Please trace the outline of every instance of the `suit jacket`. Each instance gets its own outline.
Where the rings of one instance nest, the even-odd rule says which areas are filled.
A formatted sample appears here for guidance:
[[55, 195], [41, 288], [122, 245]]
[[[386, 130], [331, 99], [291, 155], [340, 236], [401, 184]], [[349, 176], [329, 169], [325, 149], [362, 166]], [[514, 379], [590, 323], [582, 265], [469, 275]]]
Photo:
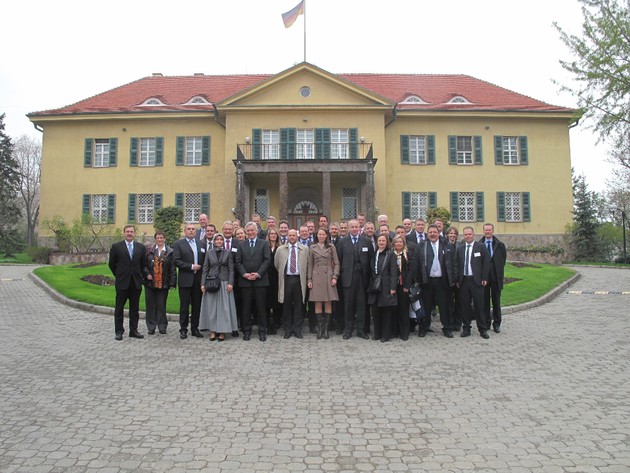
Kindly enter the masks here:
[[204, 240], [205, 242], [205, 235], [204, 238], [201, 238], [201, 228], [197, 229], [195, 234], [195, 238], [199, 240]]
[[[482, 243], [475, 241], [471, 249], [470, 262], [473, 273], [472, 276], [474, 281], [477, 286], [481, 286], [483, 281], [488, 281], [489, 276], [490, 256]], [[465, 256], [467, 246], [467, 242], [463, 242], [458, 247], [456, 252], [457, 256], [457, 261], [458, 279], [460, 283], [463, 281], [464, 274]]]
[[[278, 302], [282, 304], [284, 301], [284, 288], [285, 276], [287, 272], [287, 267], [290, 255], [290, 244], [288, 241], [286, 244], [279, 247], [276, 252], [274, 263], [274, 265], [278, 272]], [[310, 249], [308, 247], [296, 242], [298, 263], [298, 269], [300, 277], [300, 282], [302, 289], [303, 302], [307, 301], [306, 300], [307, 277], [309, 253]]]
[[[378, 273], [381, 277], [381, 290], [377, 293], [372, 293], [368, 294], [368, 304], [380, 307], [389, 307], [398, 305], [396, 294], [391, 295], [390, 291], [397, 289], [398, 275], [398, 268], [396, 255], [389, 250], [381, 253], [377, 251], [373, 254], [370, 261], [371, 277], [375, 277]], [[375, 265], [379, 271], [375, 271]]]
[[[409, 241], [413, 242], [417, 244], [418, 242], [417, 237], [417, 233], [414, 229], [414, 231], [407, 235], [406, 239], [409, 243]], [[423, 240], [427, 240], [426, 233], [423, 233]]]
[[130, 259], [127, 243], [124, 239], [111, 245], [108, 264], [111, 271], [115, 278], [115, 288], [118, 290], [128, 289], [132, 284], [139, 290], [142, 286], [143, 278], [150, 273], [147, 267], [146, 250], [144, 244], [133, 241], [133, 257]]
[[[269, 286], [268, 270], [271, 263], [271, 253], [269, 243], [265, 240], [257, 238], [253, 250], [249, 246], [249, 239], [240, 242], [236, 256], [236, 268], [239, 275], [238, 282], [238, 287], [265, 287]], [[247, 280], [242, 276], [247, 273], [258, 273], [261, 277], [254, 281]]]
[[357, 271], [361, 272], [363, 287], [367, 287], [370, 276], [370, 263], [372, 255], [374, 252], [372, 245], [366, 237], [359, 237], [356, 245], [353, 245], [351, 235], [349, 234], [338, 242], [337, 250], [341, 271], [341, 283], [342, 287], [347, 288], [351, 287], [352, 281], [353, 273]]
[[[194, 254], [192, 249], [185, 237], [173, 243], [174, 262], [179, 271], [178, 274], [178, 283], [179, 287], [193, 287], [196, 277], [199, 282], [201, 281], [201, 269], [195, 272], [192, 268], [194, 261]], [[195, 239], [198, 257], [198, 264], [203, 266], [205, 260], [206, 250], [205, 245], [202, 241]]]
[[[407, 279], [408, 288], [415, 283], [422, 284], [427, 284], [430, 276], [431, 269], [434, 259], [434, 253], [432, 244], [429, 240], [425, 240], [416, 246], [410, 266], [410, 273]], [[456, 256], [455, 247], [449, 243], [439, 239], [438, 258], [442, 274], [442, 277], [446, 277], [449, 286], [455, 285], [459, 281], [458, 274], [458, 267], [456, 263]]]
[[[496, 236], [493, 236], [492, 243], [492, 255], [490, 261], [490, 267], [489, 280], [498, 283], [499, 289], [502, 289], [504, 284], [504, 269], [507, 258], [507, 252], [505, 244], [499, 240]], [[485, 246], [485, 237], [482, 237], [479, 241]]]

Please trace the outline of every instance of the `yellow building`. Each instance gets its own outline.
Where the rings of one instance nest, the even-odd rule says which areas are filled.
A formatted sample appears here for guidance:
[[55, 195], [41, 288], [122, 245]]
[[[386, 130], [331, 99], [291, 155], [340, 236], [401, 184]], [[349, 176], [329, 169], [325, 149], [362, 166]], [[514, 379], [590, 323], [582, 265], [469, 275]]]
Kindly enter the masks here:
[[[428, 209], [437, 206], [450, 208], [455, 226], [471, 225], [479, 232], [484, 221], [495, 223], [497, 233], [519, 243], [557, 242], [572, 218], [571, 169], [568, 132], [575, 110], [550, 105], [466, 75], [332, 74], [306, 62], [274, 75], [204, 76], [164, 77], [158, 73], [63, 108], [29, 114], [29, 118], [43, 133], [41, 193], [41, 219], [59, 215], [69, 222], [87, 211], [98, 221], [109, 222], [121, 228], [128, 223], [136, 223], [141, 233], [153, 234], [153, 214], [160, 206], [182, 206], [187, 221], [196, 221], [202, 211], [218, 226], [235, 216], [244, 219], [254, 213], [288, 219], [293, 226], [324, 213], [334, 220], [348, 219], [358, 214], [386, 213], [394, 225], [406, 217], [423, 217]], [[46, 230], [41, 228], [41, 243], [50, 243]]]

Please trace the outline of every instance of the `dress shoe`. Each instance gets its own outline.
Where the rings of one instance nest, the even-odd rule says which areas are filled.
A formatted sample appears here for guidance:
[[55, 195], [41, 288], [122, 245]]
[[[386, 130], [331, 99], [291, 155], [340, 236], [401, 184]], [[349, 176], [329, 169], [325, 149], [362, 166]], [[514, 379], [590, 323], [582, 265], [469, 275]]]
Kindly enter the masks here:
[[232, 336], [233, 338], [237, 338], [239, 335], [239, 333], [237, 329], [236, 331], [232, 331]]
[[292, 335], [290, 335], [292, 334], [288, 332], [284, 334], [283, 338], [286, 339], [290, 339]]
[[200, 332], [199, 330], [194, 330], [196, 331], [192, 331], [192, 336], [196, 337], [197, 338], [204, 338], [204, 337]]
[[299, 339], [303, 339], [303, 335], [300, 331], [299, 333], [295, 333], [294, 336]]
[[433, 333], [434, 331], [434, 330], [430, 328], [426, 330], [428, 331], [426, 332], [430, 332]]
[[162, 334], [166, 334], [166, 330], [165, 329], [163, 330], [159, 330], [159, 333]]
[[373, 341], [380, 340], [380, 338], [375, 336], [373, 336], [372, 339]]
[[155, 334], [155, 330], [149, 330], [148, 333], [149, 335], [153, 335]]
[[498, 326], [494, 326], [493, 329], [495, 333], [500, 333], [501, 331], [500, 327]]
[[129, 335], [130, 338], [143, 339], [144, 337], [145, 336], [136, 331], [133, 332], [130, 332]]
[[261, 342], [265, 342], [267, 338], [265, 333], [260, 333], [259, 335], [259, 339]]
[[419, 337], [424, 338], [426, 336], [427, 332], [428, 331], [420, 330], [419, 329], [418, 336]]
[[221, 334], [222, 335], [219, 335], [218, 339], [217, 337], [218, 342], [223, 342], [225, 339], [225, 335]]
[[447, 338], [453, 338], [453, 335], [452, 331], [448, 330], [450, 331], [444, 331], [444, 336]]
[[115, 336], [115, 340], [120, 341], [124, 340], [123, 339], [123, 334], [121, 333], [116, 333]]
[[480, 335], [483, 339], [489, 339], [489, 336], [487, 331], [482, 331], [481, 330]]
[[348, 340], [350, 339], [352, 335], [349, 333], [347, 332], [343, 334], [343, 338], [344, 340]]
[[370, 336], [365, 333], [363, 333], [359, 332], [358, 334], [357, 332], [357, 337], [365, 340], [369, 340]]
[[467, 329], [463, 330], [460, 336], [463, 338], [463, 337], [467, 337], [471, 335], [471, 334], [470, 330], [465, 330]]
[[184, 331], [180, 331], [180, 339], [186, 339], [187, 337], [187, 333]]
[[405, 336], [400, 338], [402, 339], [400, 340], [404, 341], [408, 341], [409, 337], [407, 336]]
[[249, 341], [251, 337], [251, 335], [249, 334], [244, 334], [243, 336], [243, 340], [245, 341]]
[[390, 341], [390, 339], [388, 338], [381, 338], [380, 341], [381, 343], [385, 343]]

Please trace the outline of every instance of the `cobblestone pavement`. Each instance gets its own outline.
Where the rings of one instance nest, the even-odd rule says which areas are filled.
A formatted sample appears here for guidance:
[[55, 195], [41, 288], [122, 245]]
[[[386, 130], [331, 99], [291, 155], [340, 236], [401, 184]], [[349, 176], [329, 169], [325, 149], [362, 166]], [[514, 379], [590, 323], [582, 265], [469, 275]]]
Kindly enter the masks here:
[[[112, 317], [70, 308], [54, 301], [27, 277], [30, 267], [0, 265], [0, 471], [170, 471], [262, 471], [285, 472], [401, 471], [630, 472], [630, 378], [629, 373], [630, 295], [563, 295], [542, 307], [505, 316], [503, 332], [486, 341], [477, 336], [449, 339], [437, 334], [384, 344], [360, 339], [317, 341], [311, 334], [300, 340], [271, 336], [266, 343], [231, 338], [223, 343], [197, 339], [180, 340], [174, 323], [167, 334], [115, 342]], [[580, 268], [583, 276], [571, 289], [621, 291], [630, 289], [630, 270]]]

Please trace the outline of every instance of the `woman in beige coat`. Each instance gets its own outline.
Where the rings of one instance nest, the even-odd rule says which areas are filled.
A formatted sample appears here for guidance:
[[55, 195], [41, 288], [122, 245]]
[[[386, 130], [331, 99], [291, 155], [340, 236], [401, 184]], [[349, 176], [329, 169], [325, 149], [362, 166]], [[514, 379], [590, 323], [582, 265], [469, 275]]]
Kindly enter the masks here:
[[308, 279], [309, 297], [309, 301], [315, 303], [315, 313], [318, 326], [318, 330], [317, 339], [329, 339], [328, 327], [332, 311], [332, 301], [338, 301], [337, 282], [340, 270], [340, 266], [335, 246], [330, 243], [328, 232], [320, 228], [317, 233], [317, 243], [312, 244], [309, 249]]

